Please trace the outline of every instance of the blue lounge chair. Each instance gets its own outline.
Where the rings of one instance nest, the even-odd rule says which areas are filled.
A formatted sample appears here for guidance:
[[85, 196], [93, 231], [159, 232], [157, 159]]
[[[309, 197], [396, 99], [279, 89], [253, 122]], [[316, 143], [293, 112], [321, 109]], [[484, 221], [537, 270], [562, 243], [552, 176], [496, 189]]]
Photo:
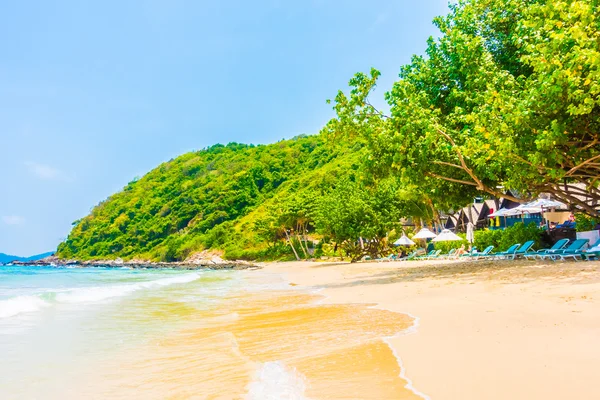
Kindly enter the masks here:
[[[584, 257], [589, 260], [592, 258], [588, 258], [588, 256], [593, 258], [595, 253], [600, 253], [600, 252], [589, 252], [585, 250], [579, 249], [581, 250], [576, 250], [572, 252], [565, 253], [561, 255], [561, 259], [564, 260], [567, 258], [572, 258], [576, 261], [579, 259], [583, 261]], [[598, 240], [598, 241], [588, 248], [593, 248], [597, 246], [600, 246], [600, 240]]]
[[435, 250], [431, 250], [430, 252], [424, 255], [422, 255], [415, 258], [419, 260], [425, 259], [430, 256], [434, 254], [437, 251]]
[[477, 252], [467, 253], [460, 257], [464, 257], [469, 258], [473, 260], [479, 260], [480, 258], [484, 258], [490, 255], [494, 247], [493, 245], [490, 245], [481, 252]]
[[575, 254], [581, 251], [582, 248], [588, 243], [589, 239], [577, 239], [570, 244], [565, 249], [559, 250], [553, 253], [545, 254], [540, 256], [541, 259], [549, 258], [555, 261], [560, 258], [561, 260], [565, 260], [564, 255]]
[[398, 260], [402, 261], [405, 260], [412, 260], [417, 256], [418, 252], [418, 250], [416, 250], [414, 251], [408, 255], [404, 257], [399, 258]]
[[460, 255], [459, 258], [465, 258], [472, 257], [473, 255], [478, 253], [476, 247], [472, 247], [472, 249], [471, 250]]
[[458, 250], [454, 248], [453, 248], [446, 254], [441, 255], [439, 258], [448, 259], [452, 258], [456, 252]]
[[424, 258], [427, 260], [435, 259], [439, 257], [441, 253], [441, 250], [435, 250], [432, 254]]
[[589, 252], [591, 251], [587, 251], [582, 255], [584, 256], [586, 260], [590, 261], [595, 260], [600, 260], [600, 251], [595, 251]]
[[493, 257], [499, 259], [505, 259], [509, 258], [514, 259], [516, 251], [521, 245], [520, 243], [516, 243], [509, 247], [506, 251], [494, 253], [489, 255], [488, 257]]
[[389, 261], [393, 261], [396, 260], [396, 256], [395, 254], [391, 254], [385, 257], [377, 258], [376, 260], [379, 262]]
[[523, 257], [531, 248], [534, 244], [535, 242], [532, 240], [526, 242], [515, 251], [512, 257], [512, 259]]
[[528, 259], [534, 259], [541, 256], [545, 254], [550, 254], [563, 249], [568, 243], [570, 239], [559, 239], [551, 248], [547, 249], [541, 249], [535, 252], [526, 252], [523, 256]]

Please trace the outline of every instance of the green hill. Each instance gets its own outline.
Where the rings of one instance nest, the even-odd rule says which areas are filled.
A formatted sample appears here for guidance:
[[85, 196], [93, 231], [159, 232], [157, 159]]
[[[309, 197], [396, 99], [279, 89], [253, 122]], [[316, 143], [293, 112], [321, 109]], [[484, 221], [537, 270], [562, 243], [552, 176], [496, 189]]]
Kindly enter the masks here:
[[216, 145], [200, 151], [188, 153], [162, 164], [138, 180], [131, 182], [121, 191], [97, 205], [88, 216], [76, 221], [67, 239], [58, 246], [58, 255], [63, 258], [100, 259], [121, 257], [125, 259], [138, 258], [168, 261], [183, 260], [193, 252], [208, 249], [223, 249], [227, 258], [278, 258], [292, 255], [290, 248], [281, 243], [285, 228], [294, 228], [303, 217], [297, 213], [307, 213], [313, 201], [343, 175], [358, 168], [362, 146], [328, 146], [322, 135], [302, 136], [272, 144], [255, 146], [232, 143], [225, 145]]

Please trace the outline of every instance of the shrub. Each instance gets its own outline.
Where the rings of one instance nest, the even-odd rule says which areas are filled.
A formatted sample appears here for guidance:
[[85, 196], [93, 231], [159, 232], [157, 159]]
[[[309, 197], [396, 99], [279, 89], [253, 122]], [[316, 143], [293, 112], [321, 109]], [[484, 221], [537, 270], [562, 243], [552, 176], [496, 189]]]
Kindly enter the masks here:
[[594, 230], [596, 226], [600, 223], [600, 218], [596, 218], [583, 214], [575, 214], [576, 226], [576, 230], [579, 232]]
[[491, 245], [497, 250], [500, 248], [500, 244], [503, 234], [503, 230], [492, 230], [487, 229], [483, 230], [478, 230], [474, 232], [474, 245], [479, 251], [483, 251], [486, 248]]
[[483, 230], [475, 231], [475, 237], [474, 244], [479, 251], [483, 251], [487, 246], [494, 245], [494, 251], [504, 251], [514, 244], [518, 243], [523, 244], [530, 240], [534, 241], [534, 248], [539, 248], [543, 247], [542, 235], [543, 231], [533, 222], [528, 225], [524, 225], [521, 221], [503, 230]]
[[466, 234], [462, 233], [458, 233], [456, 234], [464, 239], [461, 241], [450, 241], [438, 242], [434, 242], [434, 248], [437, 250], [441, 250], [442, 254], [446, 254], [452, 249], [457, 249], [464, 245], [467, 250], [469, 245], [466, 239]]
[[503, 251], [507, 249], [514, 244], [517, 243], [523, 244], [528, 241], [533, 240], [534, 242], [533, 248], [541, 248], [542, 239], [541, 238], [542, 230], [533, 222], [525, 226], [521, 221], [504, 230], [500, 242], [499, 248]]

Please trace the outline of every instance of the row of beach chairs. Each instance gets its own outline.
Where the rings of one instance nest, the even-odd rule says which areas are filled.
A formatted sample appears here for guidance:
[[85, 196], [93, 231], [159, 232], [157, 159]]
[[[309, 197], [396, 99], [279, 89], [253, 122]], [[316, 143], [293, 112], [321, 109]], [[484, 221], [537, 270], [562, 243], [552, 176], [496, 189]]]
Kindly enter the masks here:
[[[515, 244], [505, 251], [494, 253], [492, 251], [495, 246], [489, 246], [482, 252], [465, 253], [461, 258], [477, 260], [482, 259], [515, 259], [519, 258], [534, 259], [549, 259], [554, 261], [571, 259], [576, 260], [596, 260], [600, 259], [600, 251], [592, 251], [584, 250], [590, 239], [577, 239], [569, 243], [569, 239], [561, 239], [555, 243], [552, 247], [545, 249], [541, 249], [536, 251], [532, 249], [534, 242], [529, 241], [523, 244]], [[600, 244], [599, 240], [589, 248], [597, 248]]]
[[[433, 250], [426, 254], [418, 256], [416, 250], [407, 256], [400, 258], [394, 255], [378, 259], [379, 262], [386, 261], [414, 260], [455, 259], [473, 260], [488, 259], [510, 259], [512, 260], [520, 258], [533, 259], [549, 259], [553, 261], [570, 259], [577, 260], [600, 260], [600, 251], [592, 251], [584, 250], [584, 248], [589, 241], [588, 239], [579, 239], [573, 240], [570, 244], [570, 239], [561, 239], [555, 243], [552, 247], [545, 249], [533, 250], [534, 241], [528, 241], [523, 244], [518, 243], [513, 245], [505, 251], [501, 252], [493, 252], [494, 246], [489, 246], [481, 252], [475, 250], [471, 252], [456, 256], [457, 249], [453, 249], [443, 255], [441, 250]], [[599, 240], [589, 248], [597, 248], [600, 244]]]

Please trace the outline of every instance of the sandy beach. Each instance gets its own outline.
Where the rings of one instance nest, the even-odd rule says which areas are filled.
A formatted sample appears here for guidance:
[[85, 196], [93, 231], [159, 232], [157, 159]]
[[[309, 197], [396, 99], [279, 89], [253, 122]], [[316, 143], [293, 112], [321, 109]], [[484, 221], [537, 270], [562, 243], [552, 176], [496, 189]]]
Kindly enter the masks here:
[[311, 289], [318, 289], [326, 304], [366, 303], [378, 308], [409, 314], [415, 318], [414, 327], [405, 334], [385, 340], [401, 360], [402, 372], [416, 393], [430, 399], [585, 399], [600, 398], [597, 382], [600, 376], [600, 262], [564, 262], [500, 261], [493, 262], [419, 261], [418, 262], [360, 263], [356, 264], [309, 262], [272, 263], [265, 265], [265, 270], [282, 274], [292, 284]]

